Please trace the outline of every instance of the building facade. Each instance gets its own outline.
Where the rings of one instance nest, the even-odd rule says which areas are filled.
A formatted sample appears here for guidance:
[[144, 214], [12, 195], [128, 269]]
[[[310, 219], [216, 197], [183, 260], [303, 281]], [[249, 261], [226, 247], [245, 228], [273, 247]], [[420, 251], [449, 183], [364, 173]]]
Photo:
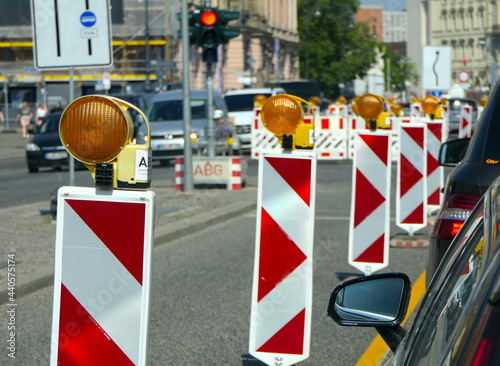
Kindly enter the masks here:
[[[74, 96], [103, 92], [102, 87], [103, 74], [110, 78], [112, 83], [110, 93], [122, 92], [126, 90], [142, 90], [144, 85], [161, 90], [182, 86], [182, 43], [178, 35], [180, 28], [178, 15], [181, 11], [181, 0], [111, 0], [113, 66], [103, 68], [75, 68], [74, 77], [75, 87]], [[221, 91], [252, 86], [262, 86], [267, 82], [282, 79], [296, 79], [299, 75], [299, 39], [297, 25], [297, 0], [210, 0], [211, 6], [226, 10], [240, 11], [241, 17], [229, 24], [241, 30], [241, 34], [219, 49], [219, 61], [215, 66], [214, 86]], [[1, 105], [17, 108], [24, 98], [33, 104], [43, 100], [50, 105], [60, 102], [68, 104], [68, 70], [38, 70], [34, 68], [30, 0], [0, 0], [0, 77]], [[190, 47], [191, 83], [193, 88], [205, 88], [206, 67], [201, 59], [201, 49]], [[194, 0], [191, 5], [206, 5], [206, 0]]]

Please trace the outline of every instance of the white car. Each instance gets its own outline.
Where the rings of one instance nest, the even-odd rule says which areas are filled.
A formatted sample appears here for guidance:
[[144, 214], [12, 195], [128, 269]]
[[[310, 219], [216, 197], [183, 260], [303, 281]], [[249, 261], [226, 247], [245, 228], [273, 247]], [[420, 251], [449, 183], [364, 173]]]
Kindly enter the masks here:
[[242, 152], [249, 152], [251, 148], [251, 126], [254, 116], [254, 100], [256, 96], [263, 95], [268, 98], [271, 96], [278, 94], [284, 94], [287, 92], [282, 88], [248, 88], [250, 89], [235, 90], [229, 91], [225, 93], [224, 97], [228, 110], [229, 118], [233, 120], [238, 138], [239, 138]]

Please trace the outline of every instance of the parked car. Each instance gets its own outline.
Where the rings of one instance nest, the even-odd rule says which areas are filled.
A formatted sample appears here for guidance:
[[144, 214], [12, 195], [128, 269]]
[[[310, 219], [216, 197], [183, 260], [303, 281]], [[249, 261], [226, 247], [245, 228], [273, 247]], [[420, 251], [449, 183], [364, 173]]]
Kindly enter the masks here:
[[385, 365], [479, 365], [484, 366], [500, 364], [500, 333], [497, 328], [500, 323], [500, 246], [498, 242], [500, 231], [499, 223], [500, 211], [500, 179], [497, 179], [480, 201], [453, 242], [421, 301], [410, 329], [407, 331], [400, 326], [406, 314], [411, 292], [410, 280], [402, 273], [377, 274], [347, 281], [337, 286], [332, 293], [328, 306], [328, 314], [339, 324], [347, 326], [370, 326], [376, 329], [394, 353]]
[[[55, 170], [69, 166], [69, 154], [63, 146], [59, 136], [59, 125], [62, 112], [55, 112], [46, 116], [43, 122], [27, 145], [26, 150], [26, 159], [29, 172], [32, 173], [38, 172], [40, 168], [47, 167]], [[75, 167], [84, 165], [75, 160]]]
[[232, 90], [225, 93], [224, 98], [228, 108], [229, 118], [233, 119], [237, 135], [239, 139], [242, 152], [250, 152], [251, 146], [251, 125], [254, 119], [254, 101], [256, 96], [263, 95], [267, 98], [274, 95], [287, 93], [283, 88], [247, 88], [249, 89], [236, 90]]
[[442, 144], [438, 160], [441, 165], [455, 167], [448, 176], [444, 191], [443, 200], [430, 236], [429, 245], [429, 258], [427, 268], [427, 276], [429, 281], [455, 236], [480, 198], [491, 184], [500, 174], [500, 150], [497, 145], [500, 140], [500, 84], [497, 83], [490, 95], [479, 120], [472, 139], [464, 139], [450, 140]]
[[[175, 90], [157, 94], [152, 100], [147, 115], [150, 123], [151, 135], [152, 159], [164, 164], [175, 158], [184, 154], [183, 104], [183, 90]], [[199, 152], [205, 153], [208, 143], [207, 90], [191, 90], [190, 95], [191, 103], [191, 140], [194, 141], [193, 147]], [[214, 124], [217, 153], [229, 152], [234, 146], [230, 145], [230, 139], [233, 132], [229, 121], [226, 103], [219, 92], [213, 91], [214, 116], [210, 117], [215, 119]]]
[[471, 119], [472, 127], [473, 131], [476, 127], [477, 115], [477, 106], [476, 102], [472, 99], [464, 98], [450, 98], [448, 100], [449, 110], [448, 114], [449, 124], [449, 135], [456, 137], [458, 135], [461, 116], [461, 112], [462, 106], [467, 105], [472, 107], [472, 121]]

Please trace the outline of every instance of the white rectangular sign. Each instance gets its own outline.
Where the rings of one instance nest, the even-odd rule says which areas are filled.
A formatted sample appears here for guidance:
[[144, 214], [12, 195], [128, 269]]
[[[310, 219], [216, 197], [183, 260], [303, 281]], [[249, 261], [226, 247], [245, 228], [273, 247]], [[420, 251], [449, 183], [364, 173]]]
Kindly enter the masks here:
[[37, 69], [62, 69], [72, 67], [100, 67], [112, 65], [113, 61], [111, 42], [111, 9], [109, 0], [56, 0], [52, 1], [42, 0], [31, 0], [32, 27], [34, 50], [34, 64]]
[[449, 90], [451, 87], [451, 47], [447, 46], [423, 46], [422, 69], [422, 87], [426, 90]]
[[148, 336], [151, 283], [151, 269], [153, 257], [155, 194], [150, 191], [113, 190], [100, 192], [94, 188], [82, 187], [62, 187], [58, 190], [54, 297], [51, 352], [51, 365], [88, 365], [97, 366], [120, 365], [147, 365]]

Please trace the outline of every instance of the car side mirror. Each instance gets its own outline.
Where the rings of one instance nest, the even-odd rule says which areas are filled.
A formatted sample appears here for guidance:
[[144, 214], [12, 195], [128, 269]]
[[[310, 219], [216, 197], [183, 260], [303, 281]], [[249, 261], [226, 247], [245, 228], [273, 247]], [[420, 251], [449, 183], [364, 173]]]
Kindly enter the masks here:
[[373, 326], [394, 352], [407, 332], [399, 324], [403, 321], [407, 311], [411, 293], [411, 283], [407, 275], [403, 273], [385, 273], [357, 278], [340, 284], [332, 292], [328, 306], [328, 315], [338, 324], [346, 326]]
[[463, 138], [461, 139], [450, 140], [445, 142], [441, 145], [439, 153], [438, 158], [439, 165], [443, 166], [454, 167], [464, 159], [465, 155], [470, 143], [471, 138]]
[[370, 326], [396, 325], [402, 322], [406, 313], [410, 292], [411, 294], [411, 285], [408, 276], [402, 273], [390, 273], [388, 274], [378, 274], [354, 279], [343, 283], [337, 286], [332, 293], [328, 307], [328, 315], [340, 325], [347, 325]]

